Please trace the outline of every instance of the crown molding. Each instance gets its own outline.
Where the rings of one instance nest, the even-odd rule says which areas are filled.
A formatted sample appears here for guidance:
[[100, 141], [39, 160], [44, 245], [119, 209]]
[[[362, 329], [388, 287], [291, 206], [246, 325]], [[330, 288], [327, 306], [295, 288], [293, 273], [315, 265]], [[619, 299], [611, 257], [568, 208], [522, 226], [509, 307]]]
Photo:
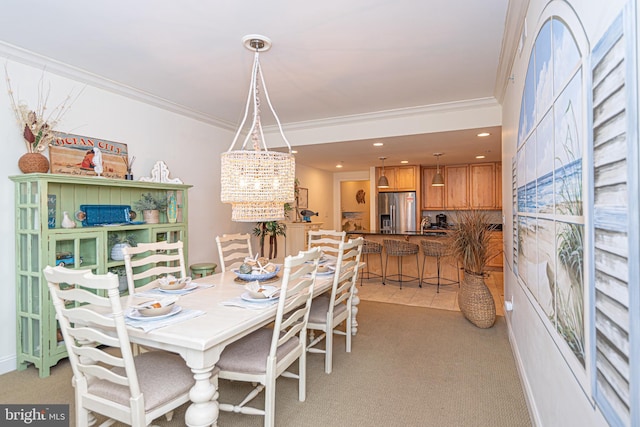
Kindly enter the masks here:
[[4, 42], [0, 40], [0, 55], [10, 60], [34, 67], [43, 68], [48, 72], [77, 81], [123, 96], [175, 113], [228, 130], [235, 130], [235, 124], [215, 118], [203, 113], [129, 86], [117, 82], [87, 71], [39, 54], [26, 50]]
[[528, 9], [529, 0], [523, 0], [519, 1], [510, 1], [508, 7], [505, 19], [505, 29], [503, 33], [499, 62], [496, 76], [494, 96], [501, 104], [505, 95], [508, 83], [516, 77], [512, 75], [513, 65], [518, 55], [522, 44], [527, 36], [523, 31], [525, 25], [526, 13]]
[[[412, 107], [352, 115], [290, 123], [282, 126], [289, 130], [302, 130], [313, 129], [343, 125], [361, 124], [373, 121], [387, 120], [404, 118], [421, 117], [428, 115], [452, 112], [475, 111], [479, 109], [501, 107], [495, 98], [491, 97], [475, 99]], [[269, 130], [278, 129], [274, 124], [269, 126], [265, 126], [265, 130]]]

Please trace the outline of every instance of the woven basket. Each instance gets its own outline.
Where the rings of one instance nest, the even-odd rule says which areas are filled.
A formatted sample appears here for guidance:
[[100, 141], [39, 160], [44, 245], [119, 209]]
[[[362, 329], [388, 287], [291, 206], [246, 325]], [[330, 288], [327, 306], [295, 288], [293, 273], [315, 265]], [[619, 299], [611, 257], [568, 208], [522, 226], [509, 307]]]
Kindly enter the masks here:
[[438, 257], [446, 256], [447, 249], [446, 245], [442, 242], [431, 239], [423, 239], [421, 242], [422, 249], [425, 255], [425, 256]]
[[463, 314], [471, 323], [480, 328], [489, 328], [493, 326], [496, 318], [496, 309], [494, 300], [492, 295], [485, 283], [483, 275], [477, 275], [465, 272], [458, 298], [458, 304]]
[[362, 251], [362, 254], [374, 254], [381, 253], [382, 251], [382, 246], [380, 243], [368, 240], [364, 240]]

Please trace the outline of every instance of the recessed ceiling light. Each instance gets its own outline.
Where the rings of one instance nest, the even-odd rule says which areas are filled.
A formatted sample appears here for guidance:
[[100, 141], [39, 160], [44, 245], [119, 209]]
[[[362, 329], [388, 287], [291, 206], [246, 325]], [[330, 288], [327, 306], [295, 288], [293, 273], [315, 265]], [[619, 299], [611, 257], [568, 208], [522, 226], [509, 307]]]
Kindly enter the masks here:
[[485, 137], [490, 136], [490, 133], [486, 132], [483, 132], [476, 135], [479, 137]]
[[478, 155], [474, 157], [477, 159], [483, 159], [487, 156], [483, 155]]
[[299, 152], [296, 150], [292, 150], [292, 154], [296, 154]]
[[338, 168], [342, 168], [344, 166], [342, 164], [338, 164], [334, 167]]
[[407, 160], [403, 160], [399, 163], [404, 164], [406, 164], [410, 162]]
[[385, 145], [381, 142], [377, 142], [372, 144], [374, 145], [372, 146], [381, 146]]

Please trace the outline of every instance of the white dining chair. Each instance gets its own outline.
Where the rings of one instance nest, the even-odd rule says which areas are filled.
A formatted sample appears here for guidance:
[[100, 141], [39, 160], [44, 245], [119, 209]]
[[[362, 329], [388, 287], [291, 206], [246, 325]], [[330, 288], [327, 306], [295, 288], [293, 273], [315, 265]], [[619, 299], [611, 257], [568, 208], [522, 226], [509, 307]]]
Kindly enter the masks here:
[[[170, 421], [172, 411], [190, 400], [189, 393], [195, 382], [192, 372], [180, 356], [162, 351], [152, 351], [133, 357], [118, 289], [118, 276], [112, 273], [104, 275], [95, 275], [89, 270], [76, 270], [47, 266], [44, 273], [68, 354], [73, 376], [75, 399], [76, 426], [87, 427], [94, 418], [91, 412], [103, 415], [110, 419], [102, 425], [110, 425], [114, 420], [136, 427], [147, 426], [155, 419], [167, 413]], [[92, 304], [90, 308], [84, 304]]]
[[346, 231], [342, 231], [319, 229], [321, 230], [310, 230], [308, 233], [308, 248], [319, 247], [325, 256], [335, 261], [337, 258], [340, 243], [345, 241], [346, 237]]
[[253, 254], [250, 237], [252, 237], [247, 233], [243, 234], [237, 233], [235, 234], [225, 234], [215, 238], [218, 250], [222, 272], [238, 267], [243, 263], [245, 258], [248, 257], [252, 258]]
[[[285, 258], [283, 277], [275, 320], [273, 326], [260, 329], [229, 345], [224, 349], [217, 364], [219, 370], [218, 378], [228, 380], [250, 382], [258, 384], [240, 404], [219, 403], [219, 409], [224, 411], [264, 416], [264, 426], [269, 427], [275, 426], [275, 395], [276, 379], [280, 376], [298, 379], [298, 399], [303, 402], [306, 397], [306, 329], [313, 292], [320, 252], [317, 248]], [[263, 390], [265, 391], [264, 409], [246, 406]], [[286, 370], [298, 359], [298, 374]]]
[[[346, 352], [351, 352], [352, 330], [352, 302], [360, 265], [360, 261], [364, 239], [360, 238], [340, 243], [331, 292], [318, 296], [313, 299], [308, 325], [311, 335], [311, 341], [308, 346], [308, 352], [313, 353], [325, 353], [325, 371], [328, 375], [332, 370], [333, 334], [346, 336]], [[317, 347], [321, 340], [325, 340], [325, 349]], [[346, 323], [344, 331], [337, 329], [342, 323]], [[314, 330], [318, 330], [322, 333], [317, 336], [313, 336]]]
[[126, 274], [129, 294], [133, 295], [137, 288], [162, 275], [171, 274], [179, 278], [186, 278], [186, 268], [184, 259], [183, 242], [181, 241], [170, 243], [166, 241], [146, 243], [140, 243], [134, 247], [127, 247], [123, 249]]

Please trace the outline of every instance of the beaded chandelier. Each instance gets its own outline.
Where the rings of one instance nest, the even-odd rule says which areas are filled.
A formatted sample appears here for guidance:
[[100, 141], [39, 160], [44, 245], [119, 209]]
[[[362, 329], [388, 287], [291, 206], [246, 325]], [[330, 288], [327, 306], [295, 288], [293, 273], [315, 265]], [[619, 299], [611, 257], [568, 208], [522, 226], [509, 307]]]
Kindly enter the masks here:
[[[259, 53], [270, 49], [272, 40], [260, 35], [248, 35], [243, 38], [243, 44], [249, 49], [255, 51], [250, 87], [243, 119], [228, 151], [221, 154], [221, 202], [232, 204], [232, 220], [238, 222], [262, 222], [283, 220], [285, 216], [284, 204], [294, 202], [295, 166], [295, 159], [291, 151], [291, 147], [283, 132], [279, 119], [270, 101], [259, 61]], [[259, 81], [261, 83], [265, 98], [272, 113], [275, 118], [281, 135], [289, 149], [288, 153], [268, 151], [260, 119]], [[251, 105], [253, 106], [253, 121], [240, 149], [233, 150], [246, 121]], [[252, 147], [246, 148], [250, 139]]]

